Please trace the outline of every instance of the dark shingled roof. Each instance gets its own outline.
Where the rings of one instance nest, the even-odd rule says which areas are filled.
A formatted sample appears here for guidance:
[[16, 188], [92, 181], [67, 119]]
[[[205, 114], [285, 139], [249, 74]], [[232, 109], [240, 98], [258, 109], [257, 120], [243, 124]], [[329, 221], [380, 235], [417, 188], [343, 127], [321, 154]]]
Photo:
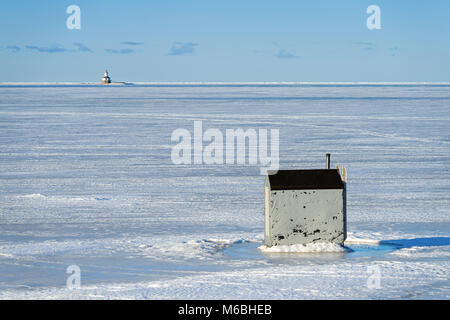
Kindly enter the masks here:
[[340, 175], [337, 169], [317, 169], [315, 170], [279, 170], [275, 175], [268, 175], [271, 190], [293, 190], [316, 189], [343, 189], [344, 185]]

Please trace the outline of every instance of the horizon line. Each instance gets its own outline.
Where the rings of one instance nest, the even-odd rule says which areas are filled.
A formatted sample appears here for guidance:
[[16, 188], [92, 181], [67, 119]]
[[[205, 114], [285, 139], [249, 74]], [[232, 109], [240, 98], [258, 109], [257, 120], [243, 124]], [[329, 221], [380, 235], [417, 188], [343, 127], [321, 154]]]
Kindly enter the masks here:
[[57, 81], [53, 82], [0, 82], [0, 86], [8, 86], [17, 85], [15, 86], [38, 85], [42, 86], [49, 85], [94, 85], [108, 86], [127, 85], [450, 85], [450, 82], [415, 81], [409, 82], [401, 81], [395, 82], [397, 81], [241, 81], [192, 81], [162, 81], [140, 82], [113, 82], [109, 84], [103, 84], [100, 82], [76, 82]]

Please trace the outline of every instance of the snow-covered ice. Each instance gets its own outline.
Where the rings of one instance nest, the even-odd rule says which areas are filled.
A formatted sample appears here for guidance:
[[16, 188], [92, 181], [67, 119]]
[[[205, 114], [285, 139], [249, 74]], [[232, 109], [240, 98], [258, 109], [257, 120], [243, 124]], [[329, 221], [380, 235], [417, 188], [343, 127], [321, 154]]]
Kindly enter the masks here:
[[[162, 299], [171, 298], [243, 299], [388, 298], [450, 298], [450, 84], [257, 84], [140, 84], [108, 87], [76, 84], [42, 85], [13, 84], [0, 87], [0, 298]], [[171, 133], [178, 128], [193, 130], [193, 120], [202, 120], [204, 128], [280, 129], [280, 169], [324, 167], [324, 153], [331, 152], [333, 165], [345, 163], [349, 175], [347, 203], [349, 237], [345, 249], [337, 252], [265, 252], [257, 249], [263, 245], [263, 177], [255, 166], [211, 165], [174, 165], [171, 161]], [[81, 270], [81, 289], [66, 289], [66, 268], [77, 264]], [[380, 288], [374, 288], [368, 284], [374, 266], [380, 271]], [[317, 248], [308, 251], [331, 251]]]
[[259, 247], [262, 252], [269, 253], [298, 253], [329, 252], [345, 252], [346, 248], [340, 245], [335, 243], [320, 242], [318, 243], [311, 243], [303, 245], [304, 244], [284, 245], [280, 245], [276, 246], [268, 247], [264, 245]]

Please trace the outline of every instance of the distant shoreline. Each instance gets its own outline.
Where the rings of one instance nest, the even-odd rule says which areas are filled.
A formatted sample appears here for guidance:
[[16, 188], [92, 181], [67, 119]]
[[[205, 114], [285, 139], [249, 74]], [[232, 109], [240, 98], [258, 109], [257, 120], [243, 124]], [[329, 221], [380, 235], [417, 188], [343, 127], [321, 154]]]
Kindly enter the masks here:
[[311, 85], [316, 86], [450, 86], [450, 82], [113, 82], [109, 84], [102, 84], [99, 82], [0, 82], [0, 86], [62, 86], [102, 86], [106, 87], [111, 86], [209, 86], [207, 85], [216, 86], [300, 86], [304, 85], [309, 86]]

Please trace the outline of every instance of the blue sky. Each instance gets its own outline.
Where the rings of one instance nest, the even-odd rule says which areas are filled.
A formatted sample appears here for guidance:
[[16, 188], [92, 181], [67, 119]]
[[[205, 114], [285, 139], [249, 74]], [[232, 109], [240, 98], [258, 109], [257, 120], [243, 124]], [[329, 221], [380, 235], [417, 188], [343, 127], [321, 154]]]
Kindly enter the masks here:
[[[450, 81], [450, 1], [417, 1], [413, 0], [379, 1], [350, 0], [286, 1], [246, 0], [209, 1], [103, 0], [2, 0], [0, 6], [0, 82], [17, 81], [98, 81], [104, 69], [108, 68], [114, 81], [437, 81]], [[367, 7], [374, 4], [381, 8], [381, 30], [370, 30], [366, 27]], [[66, 8], [73, 3], [81, 8], [81, 30], [68, 30]]]

